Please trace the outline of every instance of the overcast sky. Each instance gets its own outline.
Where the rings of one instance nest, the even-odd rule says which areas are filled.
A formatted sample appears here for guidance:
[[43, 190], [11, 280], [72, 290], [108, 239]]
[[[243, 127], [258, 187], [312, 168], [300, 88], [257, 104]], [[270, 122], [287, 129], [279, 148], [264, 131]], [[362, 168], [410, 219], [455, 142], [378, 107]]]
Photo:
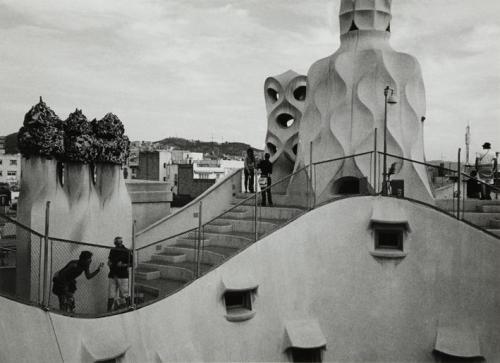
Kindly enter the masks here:
[[[313, 62], [334, 52], [338, 47], [338, 0], [4, 0], [0, 0], [0, 135], [17, 131], [27, 111], [41, 95], [63, 120], [75, 107], [82, 108], [89, 119], [113, 112], [121, 118], [132, 140], [156, 140], [170, 136], [219, 141], [242, 141], [262, 149], [267, 125], [263, 91], [265, 77], [279, 74], [289, 69], [305, 74]], [[394, 48], [416, 56], [421, 63], [427, 90], [428, 104], [425, 138], [427, 159], [455, 158], [457, 148], [463, 145], [465, 128], [469, 121], [472, 127], [473, 150], [478, 150], [484, 141], [491, 141], [494, 149], [500, 150], [500, 0], [393, 0], [392, 44]]]

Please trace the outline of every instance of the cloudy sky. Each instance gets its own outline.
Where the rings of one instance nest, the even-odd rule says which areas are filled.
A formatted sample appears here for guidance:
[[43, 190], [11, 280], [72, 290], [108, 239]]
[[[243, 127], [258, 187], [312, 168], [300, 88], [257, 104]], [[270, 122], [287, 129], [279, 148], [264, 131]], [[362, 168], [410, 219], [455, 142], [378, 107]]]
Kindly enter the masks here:
[[[121, 118], [132, 140], [156, 140], [170, 136], [219, 141], [243, 141], [258, 147], [263, 147], [267, 123], [263, 95], [263, 82], [267, 76], [279, 74], [289, 69], [305, 74], [313, 62], [334, 52], [339, 44], [337, 12], [339, 0], [19, 0], [0, 0], [0, 135], [17, 131], [27, 110], [41, 96], [64, 119], [75, 107], [82, 108], [88, 118], [101, 117], [111, 110]], [[396, 49], [416, 56], [421, 62], [427, 89], [428, 109], [425, 134], [427, 159], [454, 158], [458, 147], [463, 145], [465, 126], [471, 122], [474, 150], [488, 140], [500, 152], [500, 2], [496, 0], [393, 0], [392, 44]]]

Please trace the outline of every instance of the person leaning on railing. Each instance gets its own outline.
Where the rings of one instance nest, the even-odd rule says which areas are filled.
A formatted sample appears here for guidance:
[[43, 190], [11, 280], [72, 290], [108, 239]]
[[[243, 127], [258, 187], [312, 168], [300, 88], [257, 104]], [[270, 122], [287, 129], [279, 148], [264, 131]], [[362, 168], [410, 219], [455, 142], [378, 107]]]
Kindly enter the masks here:
[[98, 274], [104, 265], [104, 263], [100, 263], [97, 269], [92, 273], [88, 270], [92, 261], [92, 253], [88, 251], [82, 251], [80, 254], [79, 259], [70, 261], [65, 267], [55, 273], [53, 277], [53, 283], [52, 292], [58, 296], [60, 310], [67, 312], [74, 312], [75, 306], [74, 294], [77, 289], [76, 284], [76, 278], [84, 272], [87, 279], [89, 280]]

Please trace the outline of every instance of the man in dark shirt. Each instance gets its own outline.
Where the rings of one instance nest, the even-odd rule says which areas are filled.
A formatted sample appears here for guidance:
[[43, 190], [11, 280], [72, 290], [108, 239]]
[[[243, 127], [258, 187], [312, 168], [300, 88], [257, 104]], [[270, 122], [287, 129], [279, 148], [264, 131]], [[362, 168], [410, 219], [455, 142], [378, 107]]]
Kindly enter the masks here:
[[92, 253], [88, 251], [82, 251], [78, 260], [72, 260], [63, 268], [54, 274], [53, 281], [52, 292], [58, 296], [60, 310], [68, 312], [74, 312], [75, 308], [74, 292], [77, 290], [76, 285], [76, 278], [84, 272], [87, 279], [91, 279], [99, 273], [104, 264], [105, 263], [100, 263], [98, 268], [94, 272], [90, 273], [89, 268], [92, 261]]
[[132, 256], [130, 252], [123, 244], [123, 239], [120, 237], [115, 237], [114, 241], [115, 247], [109, 252], [108, 265], [110, 269], [108, 276], [109, 280], [108, 297], [108, 304], [107, 308], [111, 312], [116, 301], [119, 308], [122, 305], [129, 305], [131, 304], [129, 292], [129, 273], [128, 268], [132, 266]]
[[265, 183], [259, 183], [262, 191], [262, 206], [266, 206], [266, 196], [268, 202], [270, 206], [273, 206], [271, 191], [271, 187], [272, 164], [270, 161], [270, 153], [265, 153], [265, 159], [259, 162], [258, 168], [261, 172], [261, 180], [265, 180]]

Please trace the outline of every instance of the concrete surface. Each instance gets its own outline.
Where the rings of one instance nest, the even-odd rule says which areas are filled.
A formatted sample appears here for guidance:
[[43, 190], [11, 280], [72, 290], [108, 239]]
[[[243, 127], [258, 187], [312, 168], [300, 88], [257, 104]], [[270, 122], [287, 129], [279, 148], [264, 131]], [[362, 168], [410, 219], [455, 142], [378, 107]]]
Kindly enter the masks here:
[[[61, 360], [50, 324], [51, 319], [64, 360], [68, 362], [82, 362], [82, 347], [95, 352], [98, 348], [88, 345], [111, 346], [110, 351], [126, 350], [123, 362], [186, 361], [287, 361], [288, 357], [283, 350], [286, 337], [285, 328], [288, 321], [316, 319], [326, 340], [325, 361], [351, 362], [356, 361], [387, 362], [391, 361], [434, 362], [433, 352], [439, 327], [469, 326], [477, 331], [482, 355], [489, 361], [500, 361], [500, 265], [500, 244], [498, 240], [464, 223], [431, 208], [395, 198], [390, 201], [394, 208], [404, 210], [411, 230], [404, 238], [406, 257], [398, 260], [373, 257], [369, 252], [374, 240], [370, 224], [375, 197], [356, 197], [337, 201], [312, 211], [250, 247], [221, 266], [167, 299], [133, 312], [100, 319], [74, 319], [0, 299], [0, 320], [3, 334], [8, 334], [0, 340], [0, 351], [4, 362], [17, 362], [20, 354], [27, 360], [43, 357], [48, 361]], [[249, 272], [259, 287], [253, 303], [254, 318], [240, 323], [228, 322], [222, 297], [225, 277]], [[461, 336], [451, 337], [459, 341]]]

